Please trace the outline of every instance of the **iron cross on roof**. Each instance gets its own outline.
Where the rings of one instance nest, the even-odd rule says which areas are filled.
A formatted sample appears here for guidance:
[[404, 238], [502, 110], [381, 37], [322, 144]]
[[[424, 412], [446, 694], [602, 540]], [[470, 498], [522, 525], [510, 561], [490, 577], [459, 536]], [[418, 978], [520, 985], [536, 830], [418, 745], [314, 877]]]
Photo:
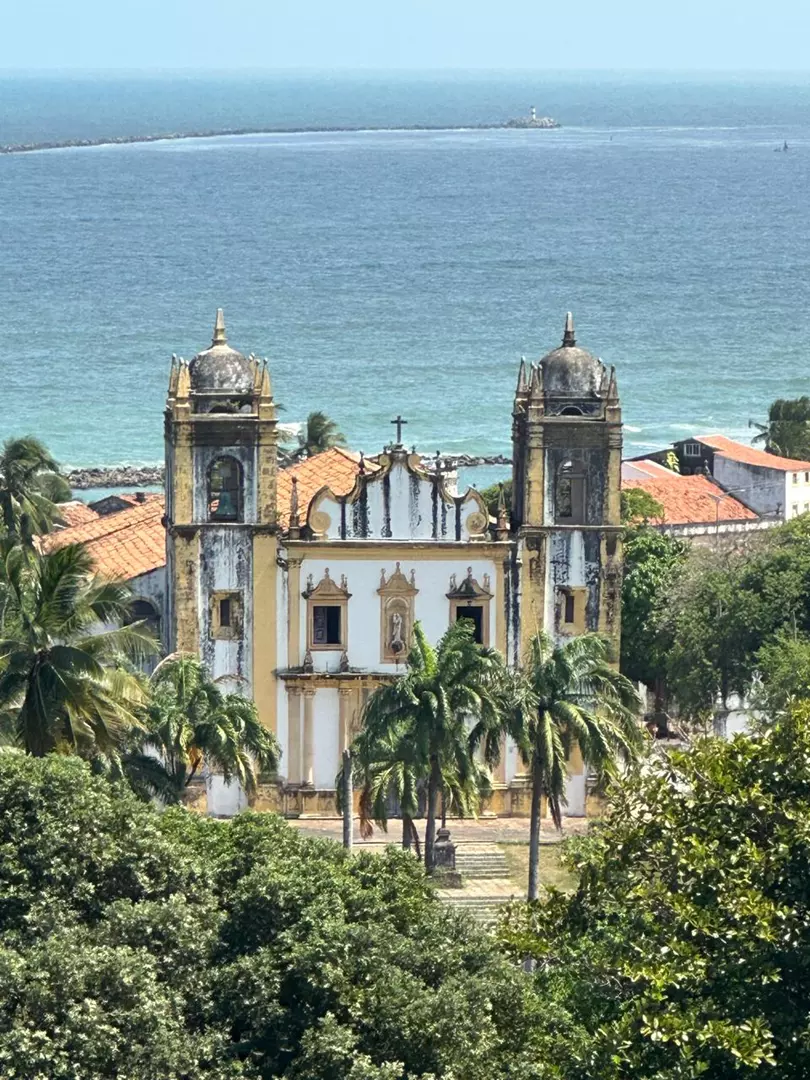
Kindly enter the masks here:
[[398, 446], [402, 445], [402, 426], [408, 423], [408, 421], [404, 419], [399, 415], [390, 422], [397, 426], [397, 438], [396, 443]]

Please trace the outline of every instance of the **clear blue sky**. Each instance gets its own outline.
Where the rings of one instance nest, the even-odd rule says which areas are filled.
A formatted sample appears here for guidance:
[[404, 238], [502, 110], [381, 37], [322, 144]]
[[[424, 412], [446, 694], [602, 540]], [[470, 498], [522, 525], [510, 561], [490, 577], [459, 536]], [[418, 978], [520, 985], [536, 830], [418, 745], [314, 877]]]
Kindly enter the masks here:
[[798, 71], [810, 69], [810, 0], [583, 0], [419, 0], [6, 0], [3, 6], [1, 69], [40, 68], [219, 68], [407, 68], [755, 70]]

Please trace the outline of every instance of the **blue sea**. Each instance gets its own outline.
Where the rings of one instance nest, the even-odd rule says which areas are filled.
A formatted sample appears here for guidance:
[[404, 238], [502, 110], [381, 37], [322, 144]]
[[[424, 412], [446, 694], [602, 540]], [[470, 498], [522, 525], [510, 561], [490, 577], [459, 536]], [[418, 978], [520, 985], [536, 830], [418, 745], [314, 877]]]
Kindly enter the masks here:
[[[503, 452], [509, 449], [511, 399], [520, 355], [536, 360], [560, 341], [566, 309], [574, 311], [579, 342], [616, 366], [626, 422], [625, 452], [632, 455], [692, 433], [719, 431], [744, 439], [775, 397], [810, 393], [810, 80], [803, 78], [491, 74], [334, 76], [295, 75], [0, 76], [0, 143], [251, 127], [346, 126], [390, 129], [344, 133], [252, 135], [0, 155], [0, 290], [1, 436], [35, 432], [66, 465], [150, 462], [162, 459], [162, 414], [171, 353], [188, 357], [209, 344], [216, 306], [224, 307], [230, 343], [268, 358], [282, 421], [292, 424], [317, 407], [337, 419], [353, 447], [373, 453], [392, 437], [391, 417], [405, 415], [407, 439], [426, 452]], [[531, 105], [561, 121], [560, 131], [464, 130], [465, 126], [525, 115]], [[446, 125], [443, 131], [396, 131], [411, 124]]]

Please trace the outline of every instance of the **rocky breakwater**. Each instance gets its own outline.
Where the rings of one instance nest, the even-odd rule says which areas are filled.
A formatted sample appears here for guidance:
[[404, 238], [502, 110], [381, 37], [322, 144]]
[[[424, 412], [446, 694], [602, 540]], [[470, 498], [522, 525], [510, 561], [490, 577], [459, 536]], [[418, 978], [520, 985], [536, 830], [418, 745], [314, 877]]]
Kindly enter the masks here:
[[[149, 466], [132, 466], [122, 465], [110, 467], [92, 467], [71, 469], [65, 475], [69, 484], [74, 490], [151, 487], [162, 486], [164, 482], [164, 469], [163, 465]], [[462, 468], [471, 468], [481, 466], [511, 466], [511, 459], [503, 455], [438, 454], [422, 456], [423, 468], [434, 472], [438, 467], [442, 472], [450, 472]], [[285, 462], [281, 456], [279, 464], [283, 469]]]
[[164, 481], [164, 466], [125, 466], [80, 468], [69, 470], [66, 474], [66, 478], [71, 487], [76, 490], [103, 488], [149, 487], [162, 486]]
[[434, 470], [438, 467], [442, 472], [454, 471], [460, 468], [469, 468], [483, 466], [511, 466], [511, 459], [502, 455], [483, 455], [479, 456], [466, 454], [437, 454], [432, 456], [422, 456], [422, 464], [426, 469]]

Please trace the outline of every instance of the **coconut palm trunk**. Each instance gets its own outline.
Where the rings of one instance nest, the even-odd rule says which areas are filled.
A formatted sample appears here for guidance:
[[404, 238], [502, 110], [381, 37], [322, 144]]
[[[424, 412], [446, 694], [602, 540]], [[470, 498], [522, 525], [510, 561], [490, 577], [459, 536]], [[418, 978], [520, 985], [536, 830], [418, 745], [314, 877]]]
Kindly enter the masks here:
[[425, 838], [425, 867], [428, 872], [432, 871], [435, 866], [436, 819], [437, 815], [439, 794], [441, 789], [442, 779], [438, 755], [431, 756], [427, 803], [427, 816]]
[[542, 799], [542, 766], [539, 755], [535, 755], [532, 765], [532, 784], [530, 818], [529, 870], [528, 883], [528, 901], [537, 899], [539, 888], [539, 864], [540, 834]]
[[504, 727], [516, 744], [532, 779], [528, 896], [529, 901], [538, 898], [540, 815], [543, 795], [547, 798], [549, 814], [558, 830], [562, 828], [562, 812], [566, 802], [567, 762], [573, 746], [578, 746], [584, 762], [601, 778], [614, 774], [618, 761], [631, 762], [638, 756], [645, 738], [638, 722], [640, 702], [632, 684], [611, 666], [607, 641], [595, 634], [585, 634], [558, 645], [542, 631], [532, 638], [523, 670], [516, 672], [507, 686]]
[[422, 855], [419, 834], [412, 817], [403, 812], [402, 819], [402, 847], [407, 850], [415, 849], [416, 857], [421, 860]]

